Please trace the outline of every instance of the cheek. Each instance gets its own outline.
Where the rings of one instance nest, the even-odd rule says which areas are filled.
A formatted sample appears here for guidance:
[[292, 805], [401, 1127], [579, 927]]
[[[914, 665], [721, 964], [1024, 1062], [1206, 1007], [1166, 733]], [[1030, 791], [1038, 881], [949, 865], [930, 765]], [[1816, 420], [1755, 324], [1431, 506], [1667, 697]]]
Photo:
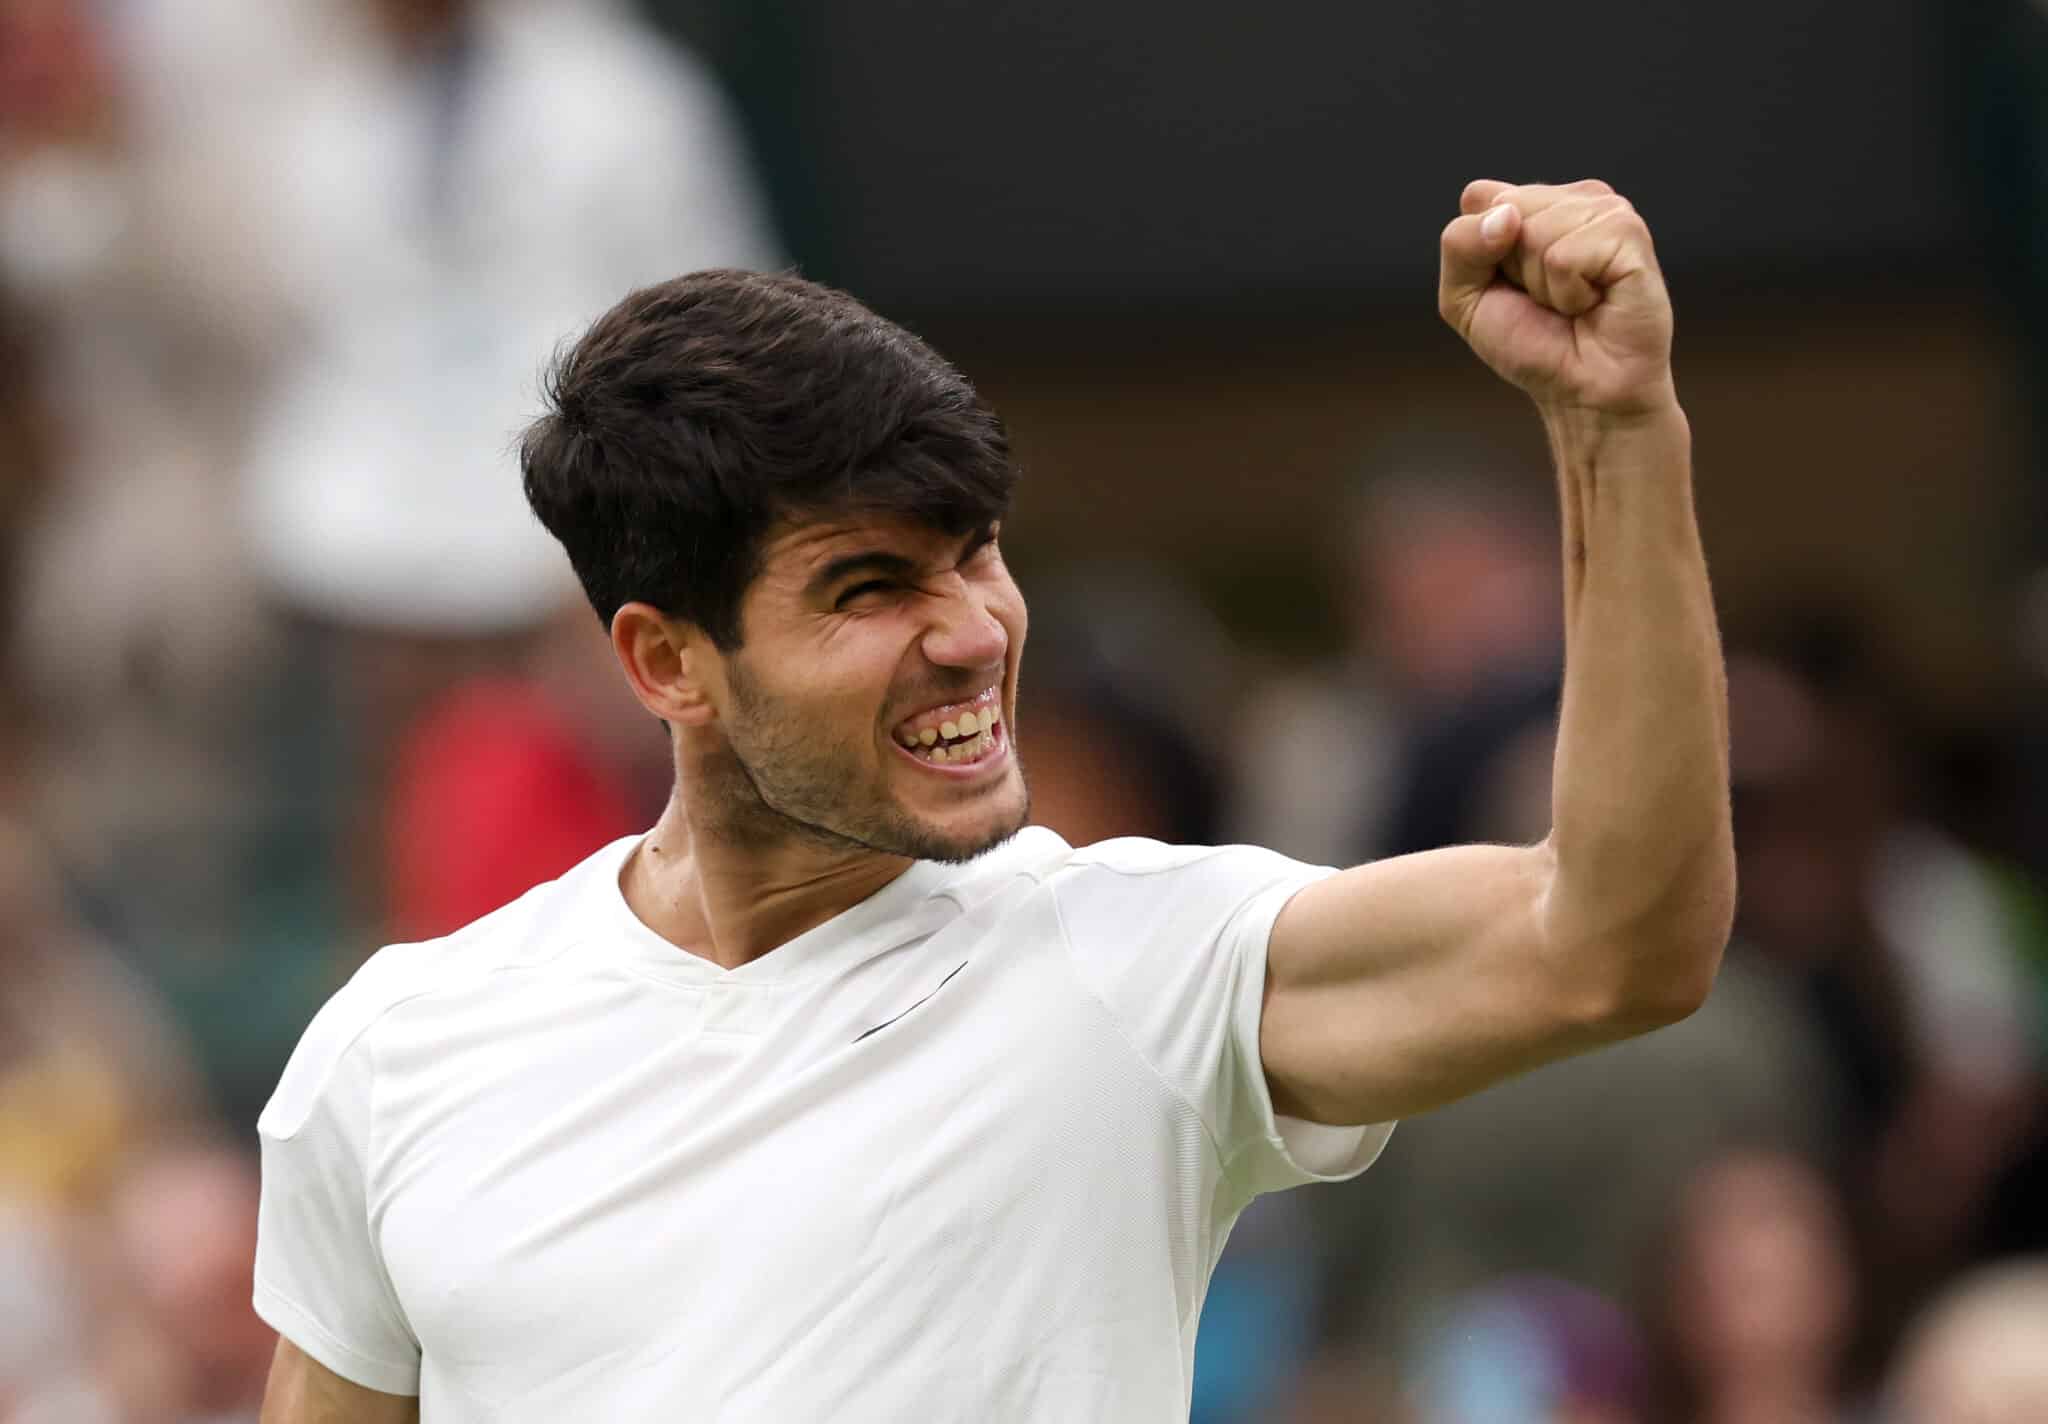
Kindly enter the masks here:
[[802, 693], [796, 702], [814, 737], [847, 746], [870, 740], [897, 683], [910, 637], [901, 619], [884, 612], [873, 616], [838, 621], [810, 646], [789, 651], [786, 664]]

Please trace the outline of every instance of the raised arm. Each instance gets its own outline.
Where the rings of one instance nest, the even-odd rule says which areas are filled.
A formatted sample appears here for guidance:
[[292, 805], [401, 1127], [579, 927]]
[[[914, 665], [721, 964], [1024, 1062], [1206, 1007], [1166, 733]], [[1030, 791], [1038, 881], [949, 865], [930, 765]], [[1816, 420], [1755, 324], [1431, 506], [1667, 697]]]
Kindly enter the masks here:
[[1535, 847], [1461, 846], [1362, 865], [1302, 890], [1273, 927], [1260, 1043], [1266, 1076], [1280, 1110], [1326, 1123], [1365, 1123], [1416, 1114], [1540, 1063], [1671, 1022], [1695, 1010], [1709, 991], [1734, 911], [1734, 863], [1728, 804], [1725, 679], [1706, 570], [1693, 512], [1689, 431], [1670, 372], [1671, 308], [1646, 226], [1604, 183], [1520, 187], [1485, 180], [1469, 186], [1441, 242], [1440, 312], [1490, 367], [1535, 399], [1556, 461], [1564, 535], [1566, 663], [1549, 836]]

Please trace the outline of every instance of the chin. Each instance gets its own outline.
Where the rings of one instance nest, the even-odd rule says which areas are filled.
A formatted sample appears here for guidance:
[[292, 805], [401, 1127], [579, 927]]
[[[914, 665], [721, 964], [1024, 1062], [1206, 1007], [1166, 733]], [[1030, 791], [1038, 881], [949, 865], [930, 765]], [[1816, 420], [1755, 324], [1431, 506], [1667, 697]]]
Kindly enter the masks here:
[[967, 808], [949, 817], [919, 818], [923, 844], [917, 858], [953, 862], [971, 860], [1010, 839], [1029, 822], [1029, 803], [1021, 785], [1004, 788], [1000, 796], [988, 798], [1000, 804]]

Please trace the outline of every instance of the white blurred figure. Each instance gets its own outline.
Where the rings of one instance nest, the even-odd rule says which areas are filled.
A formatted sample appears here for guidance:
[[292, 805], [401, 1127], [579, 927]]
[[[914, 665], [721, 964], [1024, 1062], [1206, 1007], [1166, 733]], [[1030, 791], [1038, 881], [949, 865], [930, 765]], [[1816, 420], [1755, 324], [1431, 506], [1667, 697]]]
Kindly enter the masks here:
[[708, 73], [613, 4], [564, 0], [353, 0], [324, 62], [284, 104], [269, 142], [277, 271], [299, 325], [260, 422], [248, 469], [247, 516], [261, 568], [290, 601], [332, 623], [442, 636], [489, 634], [534, 626], [569, 590], [567, 566], [523, 502], [509, 442], [535, 407], [537, 374], [553, 348], [630, 288], [701, 267], [773, 265], [779, 257], [732, 118]]
[[110, 1392], [98, 1380], [92, 1363], [93, 1341], [85, 1299], [75, 1272], [58, 1245], [58, 1234], [45, 1218], [0, 1201], [0, 1419], [10, 1424], [117, 1424], [121, 1414]]
[[2034, 1258], [1987, 1268], [1965, 1278], [1931, 1306], [1911, 1331], [1894, 1368], [1885, 1418], [1888, 1424], [2033, 1424], [2048, 1417], [2048, 1259]]
[[355, 911], [382, 923], [390, 912], [377, 815], [403, 728], [457, 681], [517, 665], [521, 642], [578, 593], [563, 555], [526, 508], [512, 442], [539, 404], [538, 377], [552, 351], [630, 289], [703, 267], [771, 267], [781, 259], [733, 117], [710, 74], [611, 0], [324, 0], [331, 20], [323, 53], [260, 134], [269, 272], [290, 318], [243, 467], [242, 523], [255, 564], [274, 598], [301, 616], [312, 681], [332, 681], [304, 698], [304, 719], [348, 765], [325, 795]]

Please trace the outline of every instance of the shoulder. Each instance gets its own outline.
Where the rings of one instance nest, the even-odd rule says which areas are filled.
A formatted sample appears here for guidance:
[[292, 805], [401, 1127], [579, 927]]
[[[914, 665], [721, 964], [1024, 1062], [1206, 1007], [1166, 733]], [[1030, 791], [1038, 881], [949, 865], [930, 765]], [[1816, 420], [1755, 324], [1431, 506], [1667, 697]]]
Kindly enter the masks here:
[[1040, 882], [1077, 853], [1061, 836], [1046, 827], [1034, 825], [1026, 826], [1010, 839], [972, 859], [942, 868], [930, 896], [950, 900], [965, 908], [1013, 886]]
[[1112, 839], [1073, 852], [1052, 878], [1056, 888], [1081, 892], [1194, 894], [1206, 898], [1228, 898], [1285, 882], [1305, 883], [1329, 872], [1328, 868], [1311, 865], [1262, 847], [1243, 845], [1180, 845], [1133, 837]]
[[950, 870], [931, 893], [952, 900], [965, 909], [1023, 883], [1045, 888], [1061, 899], [1090, 892], [1180, 895], [1198, 888], [1213, 896], [1227, 897], [1284, 882], [1304, 883], [1332, 872], [1258, 846], [1173, 844], [1140, 837], [1113, 838], [1076, 849], [1047, 827], [1030, 826], [996, 849]]
[[304, 1032], [259, 1120], [259, 1129], [269, 1137], [290, 1138], [302, 1127], [341, 1071], [367, 1072], [367, 1064], [360, 1062], [363, 1044], [377, 1024], [399, 1006], [430, 995], [454, 991], [498, 972], [537, 965], [558, 956], [580, 940], [582, 919], [577, 913], [595, 879], [617, 864], [626, 840], [605, 848], [559, 878], [534, 887], [519, 898], [447, 936], [422, 942], [389, 945], [375, 952], [321, 1008]]
[[1052, 898], [1069, 940], [1090, 945], [1106, 940], [1127, 945], [1148, 940], [1180, 945], [1217, 936], [1243, 912], [1271, 895], [1282, 897], [1331, 872], [1261, 847], [1170, 844], [1143, 838], [1117, 838], [1074, 850], [1059, 842], [1061, 854], [1047, 858], [1037, 877]]

